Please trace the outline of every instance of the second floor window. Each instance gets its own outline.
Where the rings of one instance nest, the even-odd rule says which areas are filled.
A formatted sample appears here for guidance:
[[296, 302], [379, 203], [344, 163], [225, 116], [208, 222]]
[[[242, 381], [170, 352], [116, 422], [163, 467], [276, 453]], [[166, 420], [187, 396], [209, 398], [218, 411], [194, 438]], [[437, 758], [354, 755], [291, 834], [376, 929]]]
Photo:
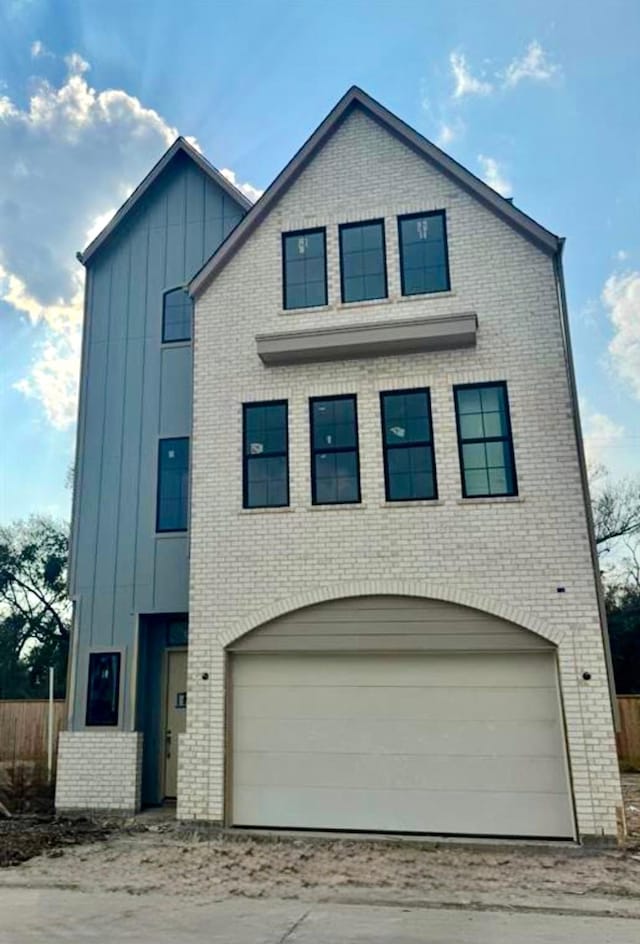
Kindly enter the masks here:
[[165, 293], [163, 297], [163, 308], [162, 339], [163, 343], [190, 340], [192, 333], [192, 301], [188, 292], [182, 288], [178, 288]]
[[512, 496], [517, 494], [516, 475], [506, 383], [500, 382], [487, 384], [456, 386], [454, 390], [462, 482], [462, 497]]
[[411, 295], [448, 291], [450, 287], [445, 211], [432, 212], [402, 216], [398, 218], [402, 295]]
[[325, 228], [283, 234], [282, 240], [283, 258], [283, 303], [285, 309], [295, 309], [327, 305], [326, 250], [326, 239]]
[[285, 506], [289, 504], [288, 462], [288, 409], [286, 400], [247, 404], [243, 405], [243, 507], [250, 508]]
[[381, 394], [382, 425], [386, 497], [388, 501], [401, 501], [436, 498], [437, 494], [429, 390], [418, 390], [386, 392]]
[[162, 439], [159, 444], [157, 498], [157, 513], [156, 530], [159, 532], [186, 531], [188, 522], [189, 466], [189, 439], [185, 437], [180, 438]]
[[341, 284], [342, 302], [354, 302], [387, 297], [387, 285], [384, 228], [384, 221], [340, 225], [340, 237]]
[[324, 398], [311, 398], [310, 403], [310, 412], [312, 467], [312, 504], [360, 503], [360, 490], [356, 396], [349, 395]]

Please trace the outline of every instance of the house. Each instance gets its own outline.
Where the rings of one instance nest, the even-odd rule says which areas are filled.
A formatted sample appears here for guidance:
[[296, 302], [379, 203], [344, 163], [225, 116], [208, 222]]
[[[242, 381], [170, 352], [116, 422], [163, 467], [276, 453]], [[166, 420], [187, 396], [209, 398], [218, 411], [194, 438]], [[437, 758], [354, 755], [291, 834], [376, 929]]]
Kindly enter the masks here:
[[[60, 737], [58, 808], [128, 808], [176, 795], [178, 818], [259, 827], [615, 841], [623, 828], [603, 616], [592, 534], [561, 267], [562, 242], [360, 90], [349, 90], [252, 209], [224, 190], [238, 223], [187, 284], [194, 306], [194, 342], [162, 341], [163, 291], [181, 287], [179, 274], [161, 279], [147, 254], [130, 251], [127, 210], [95, 250], [96, 266], [111, 253], [127, 256], [110, 275], [111, 299], [134, 285], [145, 301], [137, 334], [126, 337], [121, 309], [96, 292], [90, 246], [84, 257], [89, 277], [74, 534], [76, 621], [70, 729]], [[193, 346], [193, 397], [164, 367], [174, 343], [184, 344], [182, 378], [188, 374]], [[148, 393], [133, 346], [147, 320], [144, 371], [163, 378]], [[176, 294], [174, 321], [189, 324], [186, 296]], [[181, 422], [152, 424], [178, 403]], [[95, 368], [88, 351], [99, 342], [109, 352]], [[99, 399], [104, 413], [96, 429], [89, 418]], [[127, 552], [118, 550], [123, 528], [134, 541]], [[175, 232], [188, 243], [188, 214]], [[189, 595], [184, 593], [189, 528]], [[114, 618], [119, 592], [128, 601]]]

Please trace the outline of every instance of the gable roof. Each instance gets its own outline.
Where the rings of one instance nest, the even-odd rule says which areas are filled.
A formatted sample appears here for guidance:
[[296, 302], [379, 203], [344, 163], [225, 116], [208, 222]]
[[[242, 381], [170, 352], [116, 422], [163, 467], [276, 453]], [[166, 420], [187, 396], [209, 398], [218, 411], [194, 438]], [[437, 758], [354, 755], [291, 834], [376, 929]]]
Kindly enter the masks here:
[[476, 197], [499, 216], [545, 251], [556, 255], [561, 249], [563, 241], [500, 195], [480, 179], [404, 122], [358, 87], [353, 85], [345, 94], [251, 209], [189, 283], [188, 290], [194, 296], [200, 294], [213, 278], [228, 262], [302, 172], [307, 165], [354, 108], [359, 108], [380, 125]]
[[99, 248], [104, 244], [161, 175], [177, 154], [183, 153], [189, 158], [212, 180], [245, 210], [247, 211], [253, 204], [228, 180], [195, 148], [181, 136], [176, 139], [116, 213], [105, 227], [76, 258], [85, 266]]

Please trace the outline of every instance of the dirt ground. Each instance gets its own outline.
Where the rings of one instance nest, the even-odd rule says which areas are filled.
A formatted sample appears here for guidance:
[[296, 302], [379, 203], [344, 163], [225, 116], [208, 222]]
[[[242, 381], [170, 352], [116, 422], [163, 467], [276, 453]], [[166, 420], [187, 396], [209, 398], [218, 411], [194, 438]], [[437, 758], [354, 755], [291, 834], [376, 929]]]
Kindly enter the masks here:
[[21, 821], [16, 819], [0, 823], [0, 863], [19, 866], [11, 872], [20, 882], [93, 891], [159, 892], [168, 894], [295, 898], [312, 898], [374, 889], [388, 897], [451, 892], [462, 894], [500, 893], [507, 901], [525, 888], [530, 895], [608, 896], [640, 900], [640, 775], [623, 776], [630, 837], [626, 848], [588, 851], [559, 846], [541, 851], [521, 846], [471, 848], [445, 843], [430, 844], [258, 837], [215, 832], [190, 831], [170, 820], [149, 815], [120, 826], [84, 820]]

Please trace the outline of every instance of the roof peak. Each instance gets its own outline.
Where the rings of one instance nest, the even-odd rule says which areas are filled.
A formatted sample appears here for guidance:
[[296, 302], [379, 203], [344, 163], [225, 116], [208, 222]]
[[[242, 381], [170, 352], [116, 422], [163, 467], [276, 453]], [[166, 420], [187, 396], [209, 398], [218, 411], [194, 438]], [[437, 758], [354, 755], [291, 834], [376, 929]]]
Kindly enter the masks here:
[[245, 210], [251, 209], [252, 204], [250, 200], [209, 162], [200, 151], [183, 136], [179, 134], [169, 146], [160, 158], [121, 206], [102, 230], [89, 244], [84, 251], [76, 254], [76, 258], [85, 266], [94, 255], [113, 234], [123, 221], [161, 175], [179, 152], [183, 153], [197, 165], [209, 178], [213, 180], [233, 199]]

